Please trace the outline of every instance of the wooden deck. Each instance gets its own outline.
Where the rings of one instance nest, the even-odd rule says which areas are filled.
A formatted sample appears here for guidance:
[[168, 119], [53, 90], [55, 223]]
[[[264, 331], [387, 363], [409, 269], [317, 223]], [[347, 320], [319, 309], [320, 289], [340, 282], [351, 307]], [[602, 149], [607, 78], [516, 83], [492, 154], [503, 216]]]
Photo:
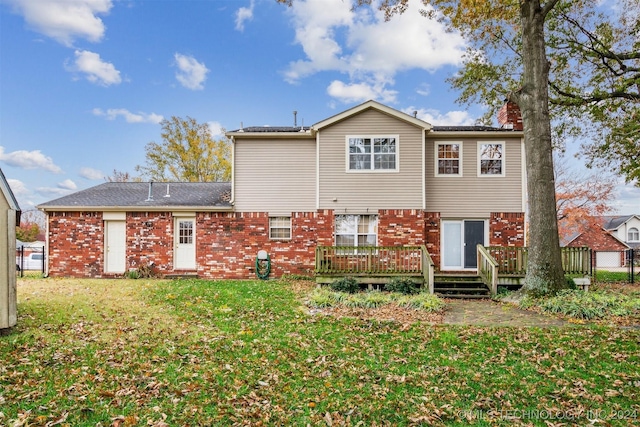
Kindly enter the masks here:
[[[435, 266], [425, 246], [400, 246], [384, 247], [362, 246], [317, 246], [315, 254], [315, 262], [316, 284], [328, 284], [341, 277], [352, 277], [361, 283], [374, 284], [386, 284], [395, 277], [408, 277], [413, 279], [419, 284], [428, 288], [430, 293], [434, 293], [434, 282]], [[526, 273], [528, 249], [524, 247], [487, 247], [477, 245], [478, 265], [477, 273], [490, 292], [495, 295], [499, 286], [520, 286]], [[562, 257], [565, 274], [586, 277], [591, 277], [591, 254], [589, 248], [562, 248]]]
[[315, 261], [316, 282], [320, 284], [329, 284], [338, 278], [347, 276], [353, 277], [360, 282], [371, 284], [381, 284], [388, 283], [393, 277], [410, 277], [421, 285], [428, 286], [433, 293], [433, 284], [434, 264], [425, 246], [405, 246], [383, 247], [362, 246], [358, 247], [348, 246], [317, 246]]

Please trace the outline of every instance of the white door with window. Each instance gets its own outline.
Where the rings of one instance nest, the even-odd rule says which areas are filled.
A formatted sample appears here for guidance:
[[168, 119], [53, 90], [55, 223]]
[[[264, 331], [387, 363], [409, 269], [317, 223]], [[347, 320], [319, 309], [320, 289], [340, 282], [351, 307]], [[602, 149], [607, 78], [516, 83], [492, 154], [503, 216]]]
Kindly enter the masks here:
[[126, 230], [125, 221], [105, 221], [105, 273], [124, 273], [126, 268]]
[[195, 254], [195, 218], [183, 218], [179, 217], [175, 219], [174, 232], [175, 251], [174, 258], [174, 269], [196, 269]]

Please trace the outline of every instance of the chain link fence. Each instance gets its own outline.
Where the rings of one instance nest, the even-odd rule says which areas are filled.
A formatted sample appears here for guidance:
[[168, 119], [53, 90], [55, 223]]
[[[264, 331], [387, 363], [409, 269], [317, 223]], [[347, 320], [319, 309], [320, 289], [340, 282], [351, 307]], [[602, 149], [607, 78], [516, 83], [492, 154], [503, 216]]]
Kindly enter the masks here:
[[20, 246], [16, 248], [16, 270], [20, 277], [24, 277], [24, 271], [38, 271], [44, 274], [45, 270], [45, 246]]
[[628, 283], [640, 283], [640, 249], [629, 249], [620, 251], [592, 251], [592, 255], [591, 260], [594, 277], [610, 277], [612, 281], [617, 278], [621, 281], [628, 281]]

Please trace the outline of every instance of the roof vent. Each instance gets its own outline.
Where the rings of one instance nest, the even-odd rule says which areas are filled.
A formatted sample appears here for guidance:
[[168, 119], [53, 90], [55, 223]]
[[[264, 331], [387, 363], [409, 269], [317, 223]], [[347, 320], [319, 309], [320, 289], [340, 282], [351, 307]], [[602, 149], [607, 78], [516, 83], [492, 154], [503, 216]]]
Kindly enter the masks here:
[[294, 121], [294, 128], [297, 127], [297, 111], [295, 110], [293, 111]]
[[149, 197], [145, 200], [148, 202], [153, 201], [152, 188], [153, 183], [151, 180], [149, 183], [148, 196]]

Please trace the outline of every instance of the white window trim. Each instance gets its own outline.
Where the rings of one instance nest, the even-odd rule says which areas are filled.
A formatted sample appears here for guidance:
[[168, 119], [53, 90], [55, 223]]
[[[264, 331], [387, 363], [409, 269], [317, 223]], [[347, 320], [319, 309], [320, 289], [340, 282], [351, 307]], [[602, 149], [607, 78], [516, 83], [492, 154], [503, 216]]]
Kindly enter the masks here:
[[[434, 176], [439, 177], [463, 177], [463, 141], [434, 141]], [[458, 174], [453, 174], [439, 173], [439, 156], [438, 158], [439, 151], [438, 149], [440, 145], [455, 145], [459, 145], [459, 165]]]
[[633, 239], [632, 241], [631, 237], [630, 239], [632, 232], [639, 236], [640, 236], [640, 229], [639, 229], [635, 227], [630, 227], [627, 233], [627, 236], [628, 242], [635, 242], [640, 241], [640, 237], [637, 239]]
[[[334, 225], [334, 244], [338, 247], [337, 239], [338, 235], [348, 235], [354, 237], [354, 246], [359, 248], [358, 241], [358, 236], [363, 235], [367, 235], [371, 233], [358, 233], [358, 229], [359, 223], [357, 222], [355, 226], [355, 230], [353, 234], [339, 233], [337, 231], [337, 224]], [[336, 214], [336, 216], [353, 216], [357, 217], [364, 216], [375, 217], [376, 221], [375, 243], [374, 247], [378, 245], [379, 231], [379, 214], [368, 214]], [[361, 247], [372, 247], [367, 245]]]
[[[292, 239], [292, 219], [290, 215], [270, 215], [269, 218], [269, 222], [268, 226], [269, 230], [269, 239], [272, 240], [284, 241], [288, 241]], [[276, 218], [288, 218], [289, 222], [289, 237], [287, 238], [277, 237], [273, 237], [272, 234], [272, 229], [275, 228], [281, 229], [285, 229], [285, 227], [272, 227], [271, 222], [271, 220]]]
[[[481, 178], [498, 178], [506, 176], [506, 145], [505, 141], [477, 141], [477, 176]], [[501, 174], [481, 174], [481, 147], [484, 145], [491, 145], [502, 145], [502, 160], [501, 158], [502, 165], [501, 170]]]
[[[398, 173], [400, 170], [400, 140], [399, 135], [393, 135], [374, 134], [370, 135], [346, 135], [345, 140], [345, 169], [347, 173]], [[378, 138], [394, 138], [396, 142], [395, 147], [396, 147], [395, 158], [395, 169], [350, 169], [350, 163], [349, 140], [353, 138], [371, 139]], [[374, 153], [372, 151], [372, 158]]]

